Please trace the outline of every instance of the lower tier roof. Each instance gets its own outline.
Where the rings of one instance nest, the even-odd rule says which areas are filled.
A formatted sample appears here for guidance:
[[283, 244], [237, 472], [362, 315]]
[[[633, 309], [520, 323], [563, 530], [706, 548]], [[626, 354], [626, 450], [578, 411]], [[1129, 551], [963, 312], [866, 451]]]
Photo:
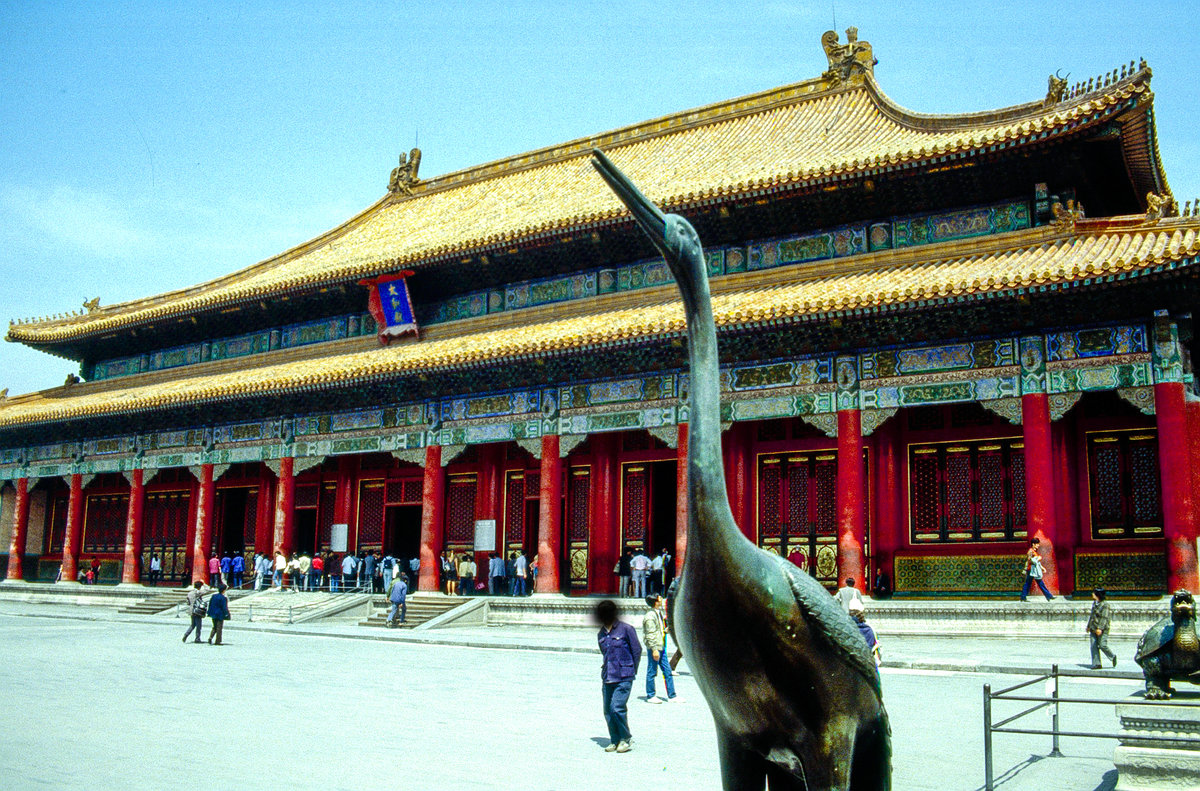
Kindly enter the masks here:
[[[278, 352], [95, 383], [76, 384], [0, 401], [0, 427], [18, 427], [292, 393], [302, 393], [533, 358], [628, 345], [682, 336], [686, 330], [682, 306], [673, 286], [472, 319], [431, 327], [419, 339], [380, 348], [373, 338], [355, 338], [314, 349]], [[884, 251], [817, 265], [810, 264], [722, 277], [712, 283], [717, 327], [727, 330], [872, 312], [929, 307], [962, 301], [1127, 278], [1195, 264], [1200, 251], [1200, 216], [1153, 221], [1128, 217], [1072, 222], [1008, 234], [929, 247]]]

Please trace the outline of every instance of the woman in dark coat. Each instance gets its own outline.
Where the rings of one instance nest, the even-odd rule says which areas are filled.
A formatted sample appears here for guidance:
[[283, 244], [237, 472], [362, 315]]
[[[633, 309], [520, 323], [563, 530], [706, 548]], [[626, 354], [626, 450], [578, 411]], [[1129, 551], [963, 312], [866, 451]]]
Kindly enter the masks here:
[[210, 644], [221, 645], [222, 641], [223, 622], [229, 618], [228, 599], [225, 592], [228, 587], [224, 584], [220, 584], [216, 593], [209, 599], [208, 614], [212, 620], [212, 628], [208, 640]]

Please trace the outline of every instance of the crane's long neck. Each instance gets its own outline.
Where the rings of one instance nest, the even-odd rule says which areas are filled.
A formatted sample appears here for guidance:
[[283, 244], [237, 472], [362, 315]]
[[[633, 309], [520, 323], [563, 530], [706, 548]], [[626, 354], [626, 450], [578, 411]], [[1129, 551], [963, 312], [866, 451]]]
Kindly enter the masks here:
[[696, 261], [685, 262], [686, 271], [677, 278], [685, 306], [689, 344], [690, 383], [689, 394], [690, 405], [688, 447], [688, 555], [692, 560], [686, 565], [729, 569], [733, 556], [749, 547], [749, 543], [737, 529], [728, 502], [724, 476], [721, 441], [719, 363], [716, 330], [706, 268], [701, 254]]

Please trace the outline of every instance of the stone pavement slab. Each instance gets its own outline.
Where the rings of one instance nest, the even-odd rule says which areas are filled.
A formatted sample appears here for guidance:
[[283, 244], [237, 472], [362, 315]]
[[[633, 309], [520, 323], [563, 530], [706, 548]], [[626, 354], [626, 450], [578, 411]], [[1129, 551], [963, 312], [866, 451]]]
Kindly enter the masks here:
[[[185, 623], [168, 618], [64, 617], [0, 607], [0, 686], [7, 694], [0, 714], [0, 773], [5, 788], [224, 788], [247, 784], [295, 788], [356, 789], [415, 783], [433, 788], [620, 789], [649, 785], [691, 789], [719, 789], [712, 720], [690, 677], [679, 678], [681, 701], [659, 706], [631, 702], [635, 751], [621, 756], [603, 753], [597, 653], [582, 651], [591, 634], [551, 634], [541, 638], [580, 651], [520, 650], [424, 644], [406, 638], [344, 639], [347, 635], [313, 633], [310, 625], [265, 630], [234, 621], [225, 631], [229, 644], [220, 648], [179, 642]], [[977, 790], [982, 784], [981, 684], [1011, 684], [1012, 676], [885, 668], [883, 684], [894, 731], [895, 789]], [[1111, 788], [1112, 743], [1064, 739], [1065, 758], [1043, 758], [1050, 745], [1044, 736], [997, 736], [996, 773], [1008, 772], [1005, 791], [1056, 789], [1082, 791]], [[1131, 680], [1089, 679], [1067, 682], [1090, 696], [1120, 698], [1138, 686]], [[1114, 730], [1112, 706], [1079, 708], [1068, 722], [1075, 729]]]

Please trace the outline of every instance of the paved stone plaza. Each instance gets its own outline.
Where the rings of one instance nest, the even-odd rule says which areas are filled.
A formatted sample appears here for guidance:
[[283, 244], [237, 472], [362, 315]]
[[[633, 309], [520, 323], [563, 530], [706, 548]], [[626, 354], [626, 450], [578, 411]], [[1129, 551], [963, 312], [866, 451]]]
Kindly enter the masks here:
[[[689, 677], [678, 680], [682, 702], [659, 706], [631, 702], [635, 750], [624, 756], [601, 751], [605, 729], [600, 713], [597, 657], [574, 651], [514, 650], [348, 638], [336, 627], [290, 634], [228, 626], [224, 648], [180, 643], [185, 621], [166, 618], [118, 619], [111, 610], [54, 608], [5, 602], [0, 607], [0, 683], [6, 695], [0, 722], [0, 772], [4, 788], [228, 788], [236, 786], [343, 789], [403, 787], [493, 789], [548, 789], [719, 788], [711, 717]], [[981, 684], [1004, 686], [1020, 680], [1014, 675], [885, 669], [883, 686], [894, 729], [895, 789], [979, 789], [982, 785]], [[995, 761], [1002, 789], [1085, 791], [1112, 788], [1112, 742], [1063, 740], [1066, 758], [1038, 759], [1049, 750], [1047, 737], [998, 736]], [[1136, 688], [1132, 680], [1091, 680], [1070, 685], [1072, 695], [1117, 698]], [[1068, 709], [1070, 728], [1111, 731], [1116, 727], [1111, 708]], [[359, 637], [383, 631], [358, 629]]]

